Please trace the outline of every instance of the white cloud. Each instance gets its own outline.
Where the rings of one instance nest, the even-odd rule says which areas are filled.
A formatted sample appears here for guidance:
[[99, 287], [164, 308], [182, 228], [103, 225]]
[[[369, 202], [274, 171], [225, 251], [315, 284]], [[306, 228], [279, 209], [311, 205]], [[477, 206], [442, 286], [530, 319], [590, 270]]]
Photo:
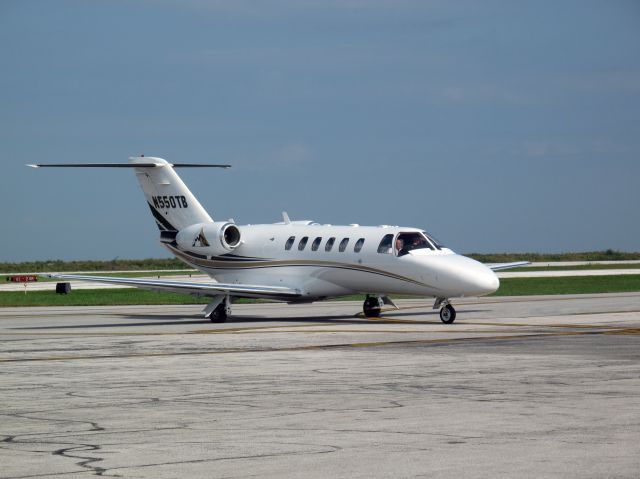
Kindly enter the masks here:
[[271, 155], [271, 163], [286, 166], [302, 165], [310, 163], [313, 161], [314, 157], [312, 150], [306, 145], [301, 143], [291, 143], [281, 147]]
[[274, 148], [260, 148], [240, 155], [235, 158], [233, 162], [239, 166], [237, 167], [260, 172], [275, 169], [289, 169], [309, 165], [315, 161], [315, 156], [311, 147], [301, 142], [289, 142]]

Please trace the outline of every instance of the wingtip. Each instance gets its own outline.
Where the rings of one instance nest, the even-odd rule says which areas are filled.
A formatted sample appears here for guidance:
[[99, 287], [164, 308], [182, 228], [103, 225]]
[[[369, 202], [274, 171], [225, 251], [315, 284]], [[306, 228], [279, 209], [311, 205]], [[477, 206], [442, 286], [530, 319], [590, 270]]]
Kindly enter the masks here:
[[26, 164], [27, 167], [35, 168], [39, 168], [40, 166], [41, 165], [33, 164]]

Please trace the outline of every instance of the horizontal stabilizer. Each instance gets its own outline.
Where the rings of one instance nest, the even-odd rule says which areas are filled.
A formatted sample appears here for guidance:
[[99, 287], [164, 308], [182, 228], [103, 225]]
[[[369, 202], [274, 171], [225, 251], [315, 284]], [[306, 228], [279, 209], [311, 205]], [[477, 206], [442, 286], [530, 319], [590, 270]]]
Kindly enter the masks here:
[[175, 163], [171, 165], [175, 168], [188, 168], [209, 167], [226, 168], [231, 168], [231, 165], [227, 164], [202, 164], [182, 163]]
[[62, 163], [58, 164], [27, 164], [27, 166], [34, 168], [48, 167], [65, 168], [72, 168], [76, 167], [83, 168], [143, 168], [147, 167], [152, 168], [162, 167], [167, 165], [176, 168], [180, 168], [184, 167], [189, 168], [196, 168], [200, 167], [205, 168], [229, 168], [232, 166], [228, 164], [203, 164], [181, 163], [172, 164], [152, 163]]

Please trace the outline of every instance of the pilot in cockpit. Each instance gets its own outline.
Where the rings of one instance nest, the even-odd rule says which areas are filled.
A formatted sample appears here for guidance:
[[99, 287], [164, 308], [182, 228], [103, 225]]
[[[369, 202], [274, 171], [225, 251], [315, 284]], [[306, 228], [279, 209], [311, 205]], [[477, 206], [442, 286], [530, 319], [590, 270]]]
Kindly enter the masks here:
[[428, 241], [427, 243], [426, 239], [419, 235], [414, 235], [412, 239], [412, 244], [410, 248], [411, 249], [429, 248]]
[[397, 256], [402, 256], [407, 254], [411, 251], [417, 249], [426, 248], [433, 249], [425, 238], [418, 234], [404, 234], [399, 236], [396, 240], [396, 246]]

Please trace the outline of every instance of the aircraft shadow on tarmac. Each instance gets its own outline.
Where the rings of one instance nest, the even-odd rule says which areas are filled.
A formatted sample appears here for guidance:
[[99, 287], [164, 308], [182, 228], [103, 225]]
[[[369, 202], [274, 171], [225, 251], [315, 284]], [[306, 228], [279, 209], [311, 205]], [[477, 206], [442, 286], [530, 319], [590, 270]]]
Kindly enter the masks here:
[[[262, 316], [239, 316], [232, 315], [226, 323], [220, 323], [228, 325], [252, 323], [322, 323], [340, 325], [388, 324], [398, 324], [394, 317], [404, 317], [430, 315], [436, 316], [433, 320], [425, 321], [406, 321], [410, 324], [441, 324], [436, 311], [396, 312], [390, 311], [381, 318], [368, 319], [358, 315], [311, 316], [299, 317], [286, 317], [282, 318]], [[218, 325], [198, 315], [150, 315], [130, 313], [121, 315], [123, 319], [135, 319], [137, 322], [129, 322], [90, 324], [74, 324], [26, 327], [10, 328], [14, 330], [52, 330], [75, 329], [142, 327], [164, 325], [199, 325], [208, 324], [213, 326]], [[481, 312], [487, 310], [465, 310], [466, 313]]]
[[[51, 330], [74, 329], [116, 328], [139, 327], [143, 327], [165, 325], [169, 326], [174, 325], [206, 325], [217, 326], [252, 323], [315, 323], [338, 324], [362, 324], [370, 321], [364, 318], [357, 319], [352, 316], [341, 316], [295, 317], [279, 318], [273, 317], [251, 316], [231, 316], [226, 323], [212, 323], [207, 319], [204, 318], [196, 320], [185, 318], [193, 318], [193, 316], [162, 316], [122, 315], [123, 320], [129, 318], [138, 320], [149, 320], [146, 322], [130, 322], [91, 324], [81, 324], [25, 327], [11, 328], [13, 330]], [[376, 324], [384, 324], [385, 320], [376, 320]]]

